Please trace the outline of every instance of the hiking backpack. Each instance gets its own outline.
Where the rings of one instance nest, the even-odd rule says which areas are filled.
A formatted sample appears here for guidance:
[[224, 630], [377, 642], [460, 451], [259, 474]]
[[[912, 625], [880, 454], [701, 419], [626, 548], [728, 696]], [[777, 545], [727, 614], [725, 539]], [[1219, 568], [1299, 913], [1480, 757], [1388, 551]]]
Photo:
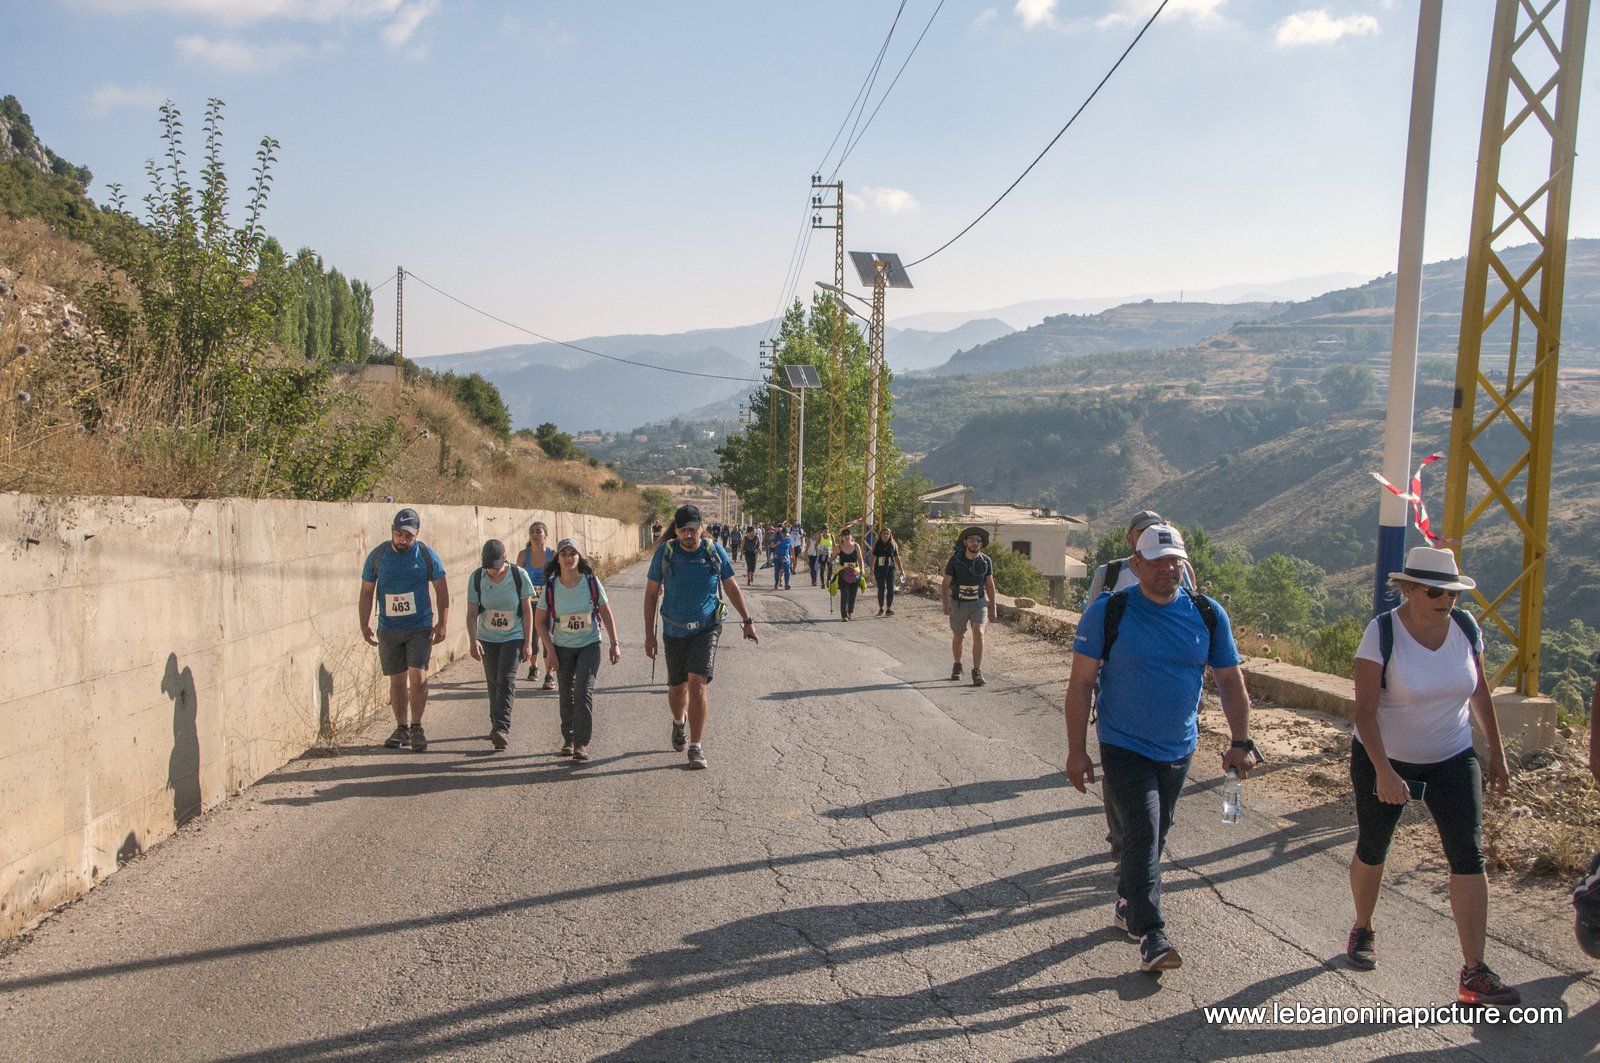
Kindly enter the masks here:
[[[1394, 640], [1394, 611], [1389, 611], [1378, 615], [1379, 646], [1382, 663], [1380, 686], [1383, 690], [1387, 688], [1387, 669], [1393, 652]], [[1458, 606], [1451, 609], [1451, 618], [1468, 638], [1475, 656], [1481, 637], [1481, 630], [1476, 620], [1464, 609]]]

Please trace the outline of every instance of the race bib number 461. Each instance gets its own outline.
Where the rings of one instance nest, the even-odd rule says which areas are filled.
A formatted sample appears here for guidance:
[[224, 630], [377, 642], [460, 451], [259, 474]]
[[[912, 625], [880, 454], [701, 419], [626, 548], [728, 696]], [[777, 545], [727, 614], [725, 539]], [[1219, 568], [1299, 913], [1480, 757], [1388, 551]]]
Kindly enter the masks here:
[[402, 594], [388, 594], [384, 596], [385, 601], [384, 614], [389, 617], [403, 617], [415, 615], [417, 611], [415, 593], [406, 593]]
[[587, 612], [577, 614], [567, 614], [562, 619], [562, 629], [569, 633], [580, 633], [588, 631], [591, 626], [591, 616]]

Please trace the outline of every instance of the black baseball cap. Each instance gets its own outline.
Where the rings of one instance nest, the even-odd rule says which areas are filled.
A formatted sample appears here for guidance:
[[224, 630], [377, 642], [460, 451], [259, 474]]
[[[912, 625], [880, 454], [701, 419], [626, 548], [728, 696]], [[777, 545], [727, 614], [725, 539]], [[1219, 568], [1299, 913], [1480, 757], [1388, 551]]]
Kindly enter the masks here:
[[678, 508], [674, 516], [673, 524], [675, 529], [692, 528], [698, 528], [702, 523], [701, 511], [695, 505], [685, 505]]
[[496, 569], [506, 558], [506, 549], [503, 543], [497, 539], [490, 539], [483, 544], [481, 555], [482, 566], [487, 569]]
[[420, 531], [420, 517], [414, 509], [407, 507], [398, 511], [393, 519], [392, 530], [398, 531], [405, 530], [415, 534]]

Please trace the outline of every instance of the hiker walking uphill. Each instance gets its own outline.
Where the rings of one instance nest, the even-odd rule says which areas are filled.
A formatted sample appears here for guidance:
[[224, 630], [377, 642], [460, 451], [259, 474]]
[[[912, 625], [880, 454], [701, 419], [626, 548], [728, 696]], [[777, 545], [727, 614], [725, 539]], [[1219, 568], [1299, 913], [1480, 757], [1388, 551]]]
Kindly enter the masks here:
[[674, 751], [687, 750], [689, 768], [703, 769], [709, 766], [702, 745], [709, 710], [708, 695], [724, 609], [723, 592], [741, 618], [744, 639], [760, 642], [727, 553], [701, 535], [701, 514], [697, 507], [690, 505], [679, 507], [673, 521], [674, 537], [659, 545], [651, 559], [644, 598], [645, 652], [654, 661], [657, 650], [655, 624], [659, 604], [662, 623], [662, 642], [667, 662], [669, 706], [672, 718], [671, 741]]
[[[418, 753], [426, 750], [428, 745], [422, 721], [427, 698], [428, 669], [432, 645], [445, 641], [449, 600], [444, 568], [435, 550], [418, 540], [421, 519], [414, 509], [402, 508], [393, 518], [390, 542], [372, 549], [364, 562], [359, 603], [360, 626], [366, 642], [378, 647], [381, 670], [390, 680], [390, 699], [398, 727], [384, 743], [389, 748], [409, 747]], [[376, 636], [370, 622], [375, 598], [380, 608]], [[437, 600], [437, 622], [429, 595], [430, 586]]]
[[[1129, 563], [1138, 538], [1147, 527], [1169, 523], [1158, 514], [1150, 510], [1142, 510], [1131, 517], [1125, 536], [1131, 555], [1110, 561], [1097, 567], [1093, 575], [1083, 604], [1087, 606], [1103, 593], [1113, 593], [1135, 586], [1138, 582]], [[1183, 586], [1196, 591], [1198, 586], [1192, 564], [1185, 558], [1183, 569]]]
[[746, 530], [740, 542], [746, 568], [747, 586], [753, 584], [753, 579], [757, 566], [760, 549], [760, 538], [756, 526], [751, 525]]
[[534, 658], [533, 587], [531, 578], [519, 567], [507, 563], [505, 545], [497, 539], [489, 539], [481, 549], [482, 566], [469, 579], [467, 624], [471, 637], [471, 657], [483, 663], [488, 692], [491, 743], [496, 750], [504, 750], [508, 744], [518, 663]]
[[[528, 528], [529, 541], [518, 554], [518, 563], [532, 579], [534, 588], [533, 605], [535, 609], [540, 605], [544, 591], [545, 575], [548, 567], [555, 559], [555, 551], [546, 545], [548, 534], [547, 526], [541, 521], [533, 521]], [[545, 660], [546, 672], [542, 688], [547, 691], [555, 687], [554, 659], [547, 656]], [[535, 642], [535, 656], [530, 659], [527, 677], [530, 681], [537, 679], [538, 651], [540, 643]]]
[[833, 556], [837, 569], [836, 579], [840, 600], [840, 621], [852, 620], [856, 601], [863, 577], [864, 555], [860, 546], [856, 544], [851, 527], [841, 529], [839, 544]]
[[792, 570], [793, 544], [788, 530], [780, 525], [773, 538], [773, 589], [790, 589]]
[[984, 624], [998, 617], [998, 610], [992, 560], [982, 552], [989, 542], [989, 534], [984, 528], [974, 526], [964, 530], [946, 567], [941, 586], [941, 601], [952, 630], [952, 653], [954, 661], [950, 678], [953, 682], [961, 679], [963, 642], [966, 631], [970, 626], [973, 642], [971, 679], [974, 687], [986, 684], [981, 671]]
[[880, 536], [872, 548], [874, 579], [877, 591], [879, 616], [892, 616], [897, 574], [903, 578], [904, 572], [899, 555], [899, 548], [891, 529], [885, 526]]
[[1102, 595], [1084, 612], [1078, 626], [1064, 708], [1068, 749], [1065, 768], [1070, 783], [1082, 793], [1096, 777], [1085, 743], [1095, 680], [1100, 682], [1097, 730], [1103, 779], [1102, 790], [1116, 863], [1117, 895], [1113, 910], [1113, 924], [1140, 941], [1139, 970], [1152, 973], [1181, 967], [1182, 958], [1166, 934], [1161, 907], [1160, 856], [1197, 743], [1197, 718], [1206, 666], [1212, 668], [1233, 742], [1222, 754], [1223, 769], [1245, 776], [1257, 758], [1248, 730], [1249, 702], [1227, 614], [1217, 602], [1181, 587], [1181, 571], [1187, 556], [1181, 534], [1171, 526], [1153, 525], [1140, 534], [1132, 561], [1139, 585], [1112, 595]]
[[537, 630], [558, 673], [560, 721], [563, 743], [559, 753], [581, 763], [588, 761], [593, 731], [593, 691], [600, 664], [600, 635], [603, 628], [608, 643], [610, 664], [617, 665], [622, 655], [613, 616], [603, 587], [574, 539], [565, 537], [556, 546], [556, 559], [546, 570], [546, 593], [535, 618]]
[[1347, 940], [1346, 955], [1353, 967], [1370, 970], [1378, 962], [1372, 918], [1378, 901], [1388, 849], [1406, 803], [1420, 799], [1433, 817], [1450, 872], [1449, 894], [1463, 961], [1458, 980], [1458, 1003], [1473, 1005], [1516, 1005], [1521, 996], [1483, 963], [1489, 894], [1481, 838], [1483, 781], [1473, 743], [1471, 719], [1475, 717], [1485, 740], [1489, 784], [1502, 795], [1509, 789], [1509, 774], [1482, 660], [1483, 642], [1476, 620], [1455, 605], [1459, 594], [1476, 584], [1459, 573], [1453, 552], [1421, 546], [1408, 552], [1404, 571], [1389, 573], [1390, 585], [1402, 601], [1396, 609], [1369, 622], [1354, 658], [1355, 725], [1349, 764], [1359, 834], [1349, 870], [1356, 920]]

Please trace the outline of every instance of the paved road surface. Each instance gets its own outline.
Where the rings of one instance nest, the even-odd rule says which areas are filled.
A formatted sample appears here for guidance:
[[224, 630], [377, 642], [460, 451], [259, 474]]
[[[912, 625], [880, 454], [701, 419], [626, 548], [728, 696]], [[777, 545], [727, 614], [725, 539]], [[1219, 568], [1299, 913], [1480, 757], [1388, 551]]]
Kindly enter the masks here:
[[1260, 1055], [1323, 1060], [1569, 1060], [1593, 1056], [1600, 1031], [1600, 986], [1576, 950], [1554, 965], [1496, 939], [1491, 961], [1536, 1004], [1560, 1006], [1566, 1023], [1540, 1026], [1354, 1024], [1241, 1028], [1207, 1023], [1203, 1005], [1416, 1006], [1450, 1002], [1459, 958], [1443, 903], [1420, 886], [1384, 899], [1380, 969], [1365, 974], [1342, 967], [1351, 825], [1312, 815], [1281, 820], [1255, 802], [1237, 827], [1220, 824], [1211, 756], [1202, 754], [1173, 835], [1166, 881], [1170, 927], [1188, 962], [1160, 979], [1136, 973], [1136, 948], [1108, 926], [1112, 895], [1098, 796], [1073, 793], [1061, 778], [1060, 686], [994, 668], [984, 690], [948, 682], [948, 645], [926, 601], [903, 599], [897, 618], [829, 624], [825, 596], [809, 588], [752, 595], [763, 643], [726, 642], [717, 663], [708, 772], [690, 772], [669, 748], [665, 700], [640, 649], [641, 565], [610, 582], [628, 656], [603, 670], [593, 762], [578, 768], [557, 759], [554, 694], [523, 694], [509, 751], [490, 753], [481, 671], [463, 660], [435, 679], [426, 754], [364, 746], [290, 765], [133, 864], [0, 961], [0, 1055], [11, 1060], [646, 1060], [997, 1059], [1218, 1060]]

